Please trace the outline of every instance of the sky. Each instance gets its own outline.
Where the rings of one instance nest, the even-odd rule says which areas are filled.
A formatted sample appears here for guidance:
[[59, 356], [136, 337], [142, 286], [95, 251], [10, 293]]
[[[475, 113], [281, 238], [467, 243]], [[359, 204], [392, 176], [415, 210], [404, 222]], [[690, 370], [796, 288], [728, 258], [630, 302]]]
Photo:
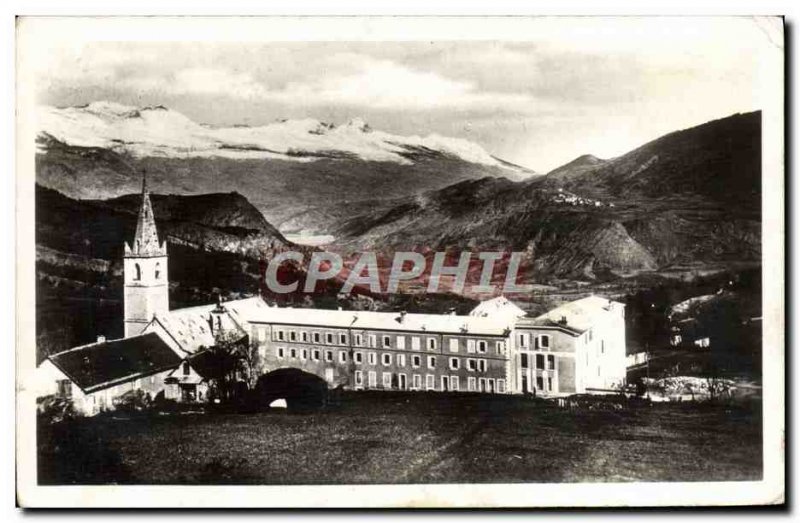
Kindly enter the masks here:
[[733, 114], [762, 108], [758, 53], [773, 44], [756, 19], [668, 18], [634, 19], [564, 19], [542, 24], [523, 39], [460, 41], [211, 42], [89, 41], [43, 49], [37, 61], [36, 103], [59, 106], [79, 105], [102, 99], [135, 106], [163, 104], [195, 120], [212, 125], [263, 124], [283, 118], [311, 118], [339, 124], [359, 116], [374, 128], [402, 135], [438, 134], [470, 139], [498, 157], [544, 173], [585, 153], [610, 159], [663, 134]]

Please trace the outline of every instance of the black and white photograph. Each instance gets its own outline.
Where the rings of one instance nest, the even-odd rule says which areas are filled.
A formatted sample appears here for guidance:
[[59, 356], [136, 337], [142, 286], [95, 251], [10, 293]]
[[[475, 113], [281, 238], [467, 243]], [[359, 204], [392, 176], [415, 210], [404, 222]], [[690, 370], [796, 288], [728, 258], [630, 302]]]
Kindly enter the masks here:
[[155, 506], [380, 507], [627, 506], [777, 504], [784, 502], [784, 305], [783, 20], [779, 17], [652, 17], [369, 18], [20, 17], [17, 21], [17, 497], [24, 506]]

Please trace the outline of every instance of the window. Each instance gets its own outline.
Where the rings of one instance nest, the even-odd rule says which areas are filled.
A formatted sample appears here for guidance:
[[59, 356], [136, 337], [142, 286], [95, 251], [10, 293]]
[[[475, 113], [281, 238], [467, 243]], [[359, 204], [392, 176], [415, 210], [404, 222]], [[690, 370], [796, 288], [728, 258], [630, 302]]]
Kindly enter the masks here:
[[320, 333], [316, 332], [314, 332], [313, 335], [313, 342], [316, 343], [320, 343], [321, 338], [320, 337]]
[[497, 341], [495, 345], [496, 345], [496, 354], [500, 355], [505, 353], [505, 346], [504, 342], [500, 341]]
[[593, 331], [590, 329], [588, 332], [588, 340], [590, 343], [593, 339]]
[[436, 357], [434, 356], [429, 356], [428, 359], [428, 367], [432, 369], [435, 368], [436, 364]]
[[314, 362], [315, 361], [319, 361], [320, 359], [320, 350], [318, 349], [314, 349], [312, 353]]
[[368, 386], [371, 388], [375, 388], [377, 384], [377, 380], [376, 373], [375, 371], [369, 371], [368, 374]]
[[521, 353], [520, 356], [520, 364], [521, 368], [528, 368], [529, 366], [529, 355], [526, 353]]
[[539, 344], [540, 348], [547, 349], [549, 349], [550, 345], [550, 336], [548, 335], [540, 335], [539, 338]]
[[399, 349], [405, 349], [405, 336], [401, 335], [396, 337], [396, 347]]
[[374, 348], [377, 347], [376, 335], [372, 334], [368, 336], [368, 344], [370, 348]]
[[500, 393], [505, 393], [506, 391], [505, 384], [505, 380], [503, 379], [497, 379], [497, 392]]
[[382, 346], [385, 348], [390, 348], [391, 346], [391, 340], [390, 336], [383, 336], [382, 339]]
[[347, 335], [344, 333], [340, 333], [339, 338], [339, 343], [342, 345], [347, 345]]
[[301, 334], [301, 338], [302, 342], [308, 342], [308, 332], [304, 331], [302, 331]]
[[297, 333], [294, 331], [289, 331], [289, 339], [290, 341], [295, 342], [297, 339]]
[[160, 279], [160, 263], [157, 262], [155, 266], [154, 275], [156, 280]]
[[391, 382], [392, 374], [385, 371], [382, 375], [382, 381], [383, 387], [387, 389], [391, 389]]
[[419, 367], [421, 364], [421, 357], [418, 355], [413, 355], [412, 358], [412, 367]]
[[190, 375], [191, 369], [189, 362], [184, 362], [182, 366], [182, 373], [185, 377], [186, 376]]
[[358, 370], [356, 371], [355, 372], [355, 386], [358, 387], [362, 387], [363, 385], [363, 375], [362, 371]]
[[450, 358], [449, 363], [450, 369], [453, 370], [458, 370], [459, 368], [459, 359], [457, 358]]
[[291, 348], [290, 351], [290, 357], [291, 359], [295, 359], [297, 356], [297, 352], [295, 348]]
[[436, 350], [437, 346], [436, 339], [434, 338], [428, 338], [428, 342], [427, 345], [429, 350]]
[[420, 350], [420, 338], [418, 337], [412, 337], [411, 340], [411, 346], [412, 350]]
[[333, 352], [329, 350], [325, 351], [325, 361], [330, 362], [334, 361], [333, 360]]
[[459, 340], [456, 338], [451, 338], [449, 341], [449, 348], [451, 352], [458, 352], [459, 348]]
[[487, 381], [488, 388], [488, 392], [492, 393], [496, 392], [495, 385], [495, 380], [492, 378], [488, 378]]
[[601, 354], [604, 354], [604, 340], [601, 340]]
[[457, 376], [450, 376], [450, 390], [457, 391], [459, 390], [459, 377]]
[[476, 371], [477, 366], [476, 365], [476, 360], [471, 358], [467, 360], [467, 370], [472, 372]]
[[278, 347], [276, 351], [277, 358], [282, 359], [284, 358], [285, 353], [285, 349], [282, 347]]
[[139, 264], [137, 262], [134, 267], [135, 269], [134, 280], [137, 281], [141, 280], [141, 268]]
[[440, 380], [441, 382], [441, 391], [445, 391], [449, 390], [449, 377], [447, 376], [441, 376]]
[[58, 393], [57, 391], [58, 396], [65, 398], [72, 398], [72, 390], [71, 381], [68, 379], [57, 380], [57, 387]]
[[537, 376], [536, 379], [536, 385], [537, 389], [541, 390], [544, 388], [543, 381], [543, 377], [541, 376]]
[[481, 372], [486, 372], [487, 368], [487, 360], [483, 359], [479, 359], [481, 360], [478, 360], [479, 370]]
[[548, 377], [547, 380], [547, 389], [548, 391], [552, 391], [553, 389], [553, 379], [552, 377]]
[[541, 370], [545, 369], [544, 359], [544, 355], [542, 354], [536, 354], [536, 368]]
[[398, 354], [397, 357], [397, 365], [402, 367], [406, 366], [406, 355], [404, 354]]
[[426, 390], [434, 390], [435, 388], [435, 379], [433, 375], [428, 374], [427, 376], [426, 374]]
[[306, 360], [308, 359], [308, 349], [305, 349], [305, 348], [301, 350], [301, 360], [305, 361]]
[[342, 363], [346, 363], [347, 361], [347, 352], [345, 351], [339, 351], [339, 362]]
[[468, 340], [467, 343], [467, 352], [470, 353], [474, 353], [475, 351], [475, 340]]
[[326, 344], [333, 344], [334, 342], [333, 334], [331, 333], [326, 333], [325, 340], [326, 338]]
[[397, 388], [401, 390], [407, 390], [407, 378], [406, 374], [402, 373], [396, 375], [397, 381]]
[[468, 384], [468, 391], [472, 391], [471, 392], [475, 391], [476, 387], [476, 378], [472, 377], [470, 377], [469, 376], [467, 386]]
[[382, 363], [385, 367], [391, 365], [391, 354], [387, 353], [383, 353], [385, 354], [382, 354]]
[[362, 346], [363, 342], [363, 336], [360, 334], [355, 334], [354, 337], [354, 345], [360, 347]]
[[363, 356], [362, 352], [358, 351], [356, 352], [354, 352], [354, 362], [359, 365], [363, 363]]
[[422, 387], [422, 376], [418, 374], [414, 374], [412, 378], [412, 388], [415, 390], [420, 390]]
[[522, 333], [518, 334], [518, 343], [519, 347], [527, 347], [528, 345], [528, 337], [527, 333]]
[[368, 363], [371, 365], [376, 365], [377, 361], [377, 356], [375, 352], [370, 352], [368, 355]]
[[547, 355], [547, 366], [548, 370], [555, 370], [555, 359], [554, 355]]
[[285, 334], [283, 330], [278, 330], [276, 331], [277, 339], [280, 341], [284, 341], [285, 339]]
[[479, 340], [477, 344], [477, 347], [478, 353], [485, 354], [487, 351], [487, 342], [483, 340]]

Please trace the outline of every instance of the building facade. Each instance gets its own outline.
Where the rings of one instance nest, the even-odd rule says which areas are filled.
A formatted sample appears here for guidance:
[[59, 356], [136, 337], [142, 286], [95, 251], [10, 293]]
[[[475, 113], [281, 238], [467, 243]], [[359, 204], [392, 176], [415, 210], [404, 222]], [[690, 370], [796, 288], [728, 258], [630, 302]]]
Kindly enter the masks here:
[[262, 373], [282, 368], [298, 368], [324, 378], [330, 386], [355, 389], [483, 392], [492, 393], [528, 393], [546, 396], [591, 392], [605, 392], [618, 389], [626, 381], [624, 305], [599, 297], [591, 296], [565, 305], [536, 318], [508, 314], [506, 309], [492, 314], [484, 302], [469, 316], [283, 308], [269, 307], [248, 318], [251, 341], [258, 350]]

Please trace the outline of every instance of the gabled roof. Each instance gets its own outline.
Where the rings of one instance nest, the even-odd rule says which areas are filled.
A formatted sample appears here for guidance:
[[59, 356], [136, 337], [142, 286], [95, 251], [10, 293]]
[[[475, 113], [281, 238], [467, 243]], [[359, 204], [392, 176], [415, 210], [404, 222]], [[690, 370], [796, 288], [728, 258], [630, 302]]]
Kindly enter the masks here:
[[122, 339], [100, 342], [82, 346], [49, 356], [49, 360], [73, 382], [85, 392], [90, 393], [173, 368], [180, 364], [181, 359], [162, 339], [158, 334], [152, 332]]
[[225, 310], [221, 318], [223, 330], [237, 332], [243, 336], [249, 334], [249, 330], [246, 318], [251, 315], [255, 315], [257, 311], [270, 308], [261, 297], [254, 297], [239, 300], [179, 309], [156, 314], [155, 319], [180, 346], [182, 350], [188, 353], [193, 353], [203, 348], [211, 347], [216, 343], [211, 326], [212, 313], [220, 307]]
[[472, 310], [469, 315], [477, 317], [490, 317], [512, 319], [523, 317], [526, 315], [525, 311], [503, 296], [499, 296], [489, 300], [483, 301]]
[[591, 296], [564, 304], [533, 319], [521, 319], [517, 325], [521, 327], [532, 327], [541, 326], [561, 328], [579, 335], [588, 330], [599, 321], [619, 313], [620, 308], [624, 307], [624, 304], [597, 296]]

